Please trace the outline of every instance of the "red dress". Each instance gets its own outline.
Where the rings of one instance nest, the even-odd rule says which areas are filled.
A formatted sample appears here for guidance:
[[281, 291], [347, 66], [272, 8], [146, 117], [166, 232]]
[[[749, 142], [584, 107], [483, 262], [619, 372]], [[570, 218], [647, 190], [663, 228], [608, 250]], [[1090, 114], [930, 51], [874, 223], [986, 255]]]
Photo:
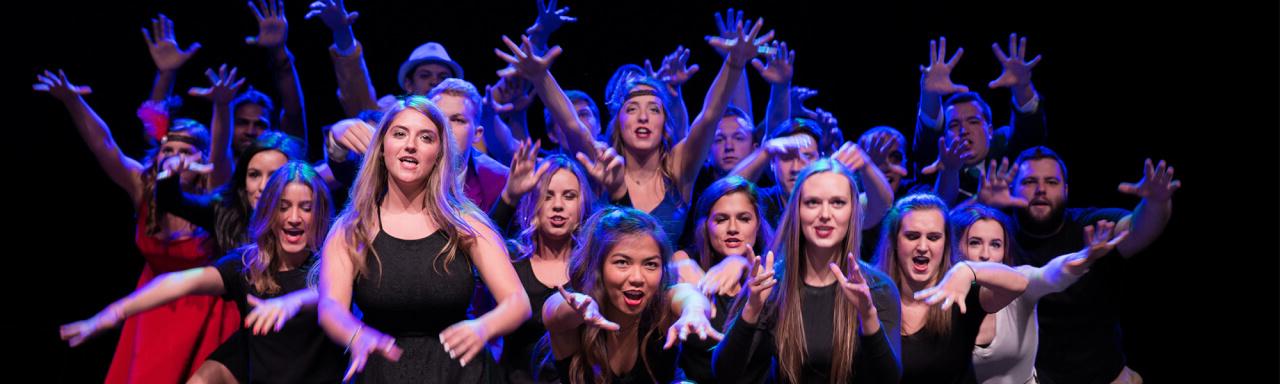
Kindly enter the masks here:
[[[199, 367], [210, 353], [240, 327], [240, 315], [234, 302], [223, 300], [216, 296], [196, 295], [185, 297], [127, 318], [106, 379], [106, 383], [184, 383]], [[207, 232], [181, 240], [166, 242], [147, 235], [144, 227], [148, 209], [144, 206], [140, 211], [135, 241], [146, 262], [136, 288], [143, 287], [159, 274], [210, 265], [209, 250], [204, 244], [208, 236]]]

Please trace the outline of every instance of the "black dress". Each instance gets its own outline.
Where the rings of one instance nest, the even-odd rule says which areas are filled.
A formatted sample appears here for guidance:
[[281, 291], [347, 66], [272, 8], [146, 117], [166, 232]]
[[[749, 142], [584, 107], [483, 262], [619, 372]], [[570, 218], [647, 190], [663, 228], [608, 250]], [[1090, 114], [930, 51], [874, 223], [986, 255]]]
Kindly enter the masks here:
[[524, 383], [537, 382], [548, 383], [559, 382], [559, 375], [552, 361], [549, 361], [549, 345], [539, 345], [539, 342], [547, 332], [542, 320], [542, 309], [546, 300], [557, 293], [555, 288], [545, 286], [536, 276], [533, 271], [530, 257], [511, 262], [529, 298], [533, 316], [524, 322], [514, 331], [505, 337], [503, 343], [503, 353], [499, 364], [505, 369], [509, 383]]
[[495, 364], [487, 350], [479, 353], [464, 367], [444, 350], [439, 334], [450, 326], [468, 319], [468, 309], [476, 283], [470, 258], [465, 250], [459, 249], [447, 266], [443, 262], [446, 255], [440, 253], [449, 240], [444, 230], [438, 230], [425, 238], [409, 240], [395, 238], [383, 231], [379, 208], [379, 231], [372, 243], [372, 250], [377, 253], [377, 259], [371, 254], [366, 258], [367, 276], [356, 279], [353, 289], [353, 301], [363, 313], [363, 322], [368, 326], [395, 338], [396, 345], [404, 351], [398, 362], [392, 362], [380, 356], [371, 356], [358, 380], [371, 383], [477, 383], [490, 381], [489, 372]]
[[[222, 357], [216, 360], [224, 364], [239, 381], [257, 383], [331, 383], [341, 379], [348, 360], [342, 353], [342, 348], [330, 340], [319, 325], [315, 309], [304, 309], [287, 321], [280, 331], [256, 336], [246, 329], [239, 330], [212, 354]], [[274, 274], [280, 290], [273, 294], [267, 294], [258, 290], [247, 280], [241, 252], [234, 252], [219, 260], [215, 266], [221, 277], [225, 291], [223, 298], [236, 303], [242, 315], [247, 316], [252, 310], [247, 301], [247, 295], [251, 294], [263, 299], [277, 298], [301, 290], [309, 289], [306, 284], [308, 271], [314, 266], [316, 258], [312, 258], [302, 267]]]

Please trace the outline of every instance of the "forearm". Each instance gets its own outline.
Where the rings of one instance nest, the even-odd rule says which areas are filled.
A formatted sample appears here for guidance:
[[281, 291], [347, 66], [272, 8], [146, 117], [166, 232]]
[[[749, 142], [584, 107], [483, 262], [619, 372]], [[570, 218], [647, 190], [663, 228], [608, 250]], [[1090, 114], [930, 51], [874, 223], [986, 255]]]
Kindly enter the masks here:
[[731, 170], [728, 174], [742, 177], [750, 181], [755, 182], [758, 180], [763, 170], [767, 168], [771, 158], [771, 154], [762, 146], [758, 147]]
[[1172, 213], [1172, 201], [1154, 202], [1144, 198], [1134, 210], [1131, 216], [1132, 221], [1127, 238], [1116, 245], [1123, 257], [1130, 257], [1140, 252], [1156, 240], [1164, 230]]
[[176, 71], [166, 71], [158, 70], [153, 84], [153, 88], [149, 100], [156, 102], [165, 101], [172, 93], [177, 74]]
[[884, 216], [892, 206], [894, 199], [894, 194], [887, 179], [877, 166], [868, 162], [859, 171], [867, 197], [867, 202], [862, 221], [862, 228], [874, 227]]
[[528, 295], [522, 290], [509, 294], [498, 300], [498, 305], [477, 319], [489, 333], [490, 339], [512, 332], [530, 317], [530, 307]]
[[765, 117], [765, 126], [766, 134], [790, 119], [791, 103], [790, 90], [791, 86], [789, 81], [784, 83], [771, 84], [769, 101]]
[[209, 161], [213, 168], [211, 176], [213, 185], [217, 186], [227, 183], [231, 178], [233, 173], [232, 148], [230, 144], [231, 128], [231, 122], [234, 118], [230, 103], [223, 103], [215, 102], [213, 107], [211, 141]]
[[333, 62], [340, 95], [339, 100], [343, 107], [346, 117], [355, 117], [363, 110], [378, 109], [375, 93], [362, 52], [362, 46], [357, 42], [353, 42], [353, 52], [344, 55], [338, 46], [330, 47], [330, 55]]
[[304, 146], [308, 141], [304, 99], [293, 56], [286, 46], [282, 46], [271, 53], [271, 60], [274, 78], [281, 96], [284, 113], [280, 120], [281, 130], [303, 140]]
[[551, 111], [553, 120], [559, 126], [567, 142], [561, 144], [567, 147], [565, 153], [573, 157], [574, 153], [581, 152], [594, 159], [599, 156], [594, 145], [594, 137], [578, 119], [572, 107], [572, 103], [548, 70], [541, 78], [532, 81], [536, 91], [546, 107]]

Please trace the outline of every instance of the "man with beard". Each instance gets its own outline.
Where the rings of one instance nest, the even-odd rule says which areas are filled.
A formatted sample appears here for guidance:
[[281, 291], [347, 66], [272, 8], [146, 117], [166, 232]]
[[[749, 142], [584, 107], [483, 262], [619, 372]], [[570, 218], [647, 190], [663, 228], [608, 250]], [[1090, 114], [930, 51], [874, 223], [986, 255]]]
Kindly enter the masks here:
[[1022, 262], [1039, 268], [1058, 255], [1076, 251], [1084, 247], [1084, 228], [1101, 220], [1116, 221], [1115, 233], [1130, 232], [1111, 253], [1093, 264], [1090, 271], [1065, 291], [1045, 296], [1039, 302], [1040, 353], [1037, 358], [1036, 369], [1041, 383], [1105, 382], [1140, 383], [1141, 377], [1126, 366], [1117, 314], [1123, 262], [1139, 253], [1159, 237], [1171, 215], [1171, 196], [1180, 186], [1180, 181], [1173, 179], [1174, 169], [1161, 160], [1155, 167], [1150, 159], [1145, 162], [1144, 178], [1137, 183], [1122, 183], [1119, 192], [1142, 197], [1141, 201], [1132, 212], [1116, 208], [1066, 208], [1068, 197], [1067, 168], [1061, 158], [1049, 148], [1038, 146], [1022, 152], [1008, 172], [994, 170], [978, 196], [981, 203], [1013, 210], [1017, 231], [1016, 240], [1022, 247]]

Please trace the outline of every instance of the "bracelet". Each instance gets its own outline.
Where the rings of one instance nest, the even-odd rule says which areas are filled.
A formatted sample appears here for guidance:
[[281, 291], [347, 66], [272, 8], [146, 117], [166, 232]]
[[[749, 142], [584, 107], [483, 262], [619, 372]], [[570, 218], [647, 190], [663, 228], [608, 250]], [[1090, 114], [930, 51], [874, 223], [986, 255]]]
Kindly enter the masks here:
[[353, 334], [347, 345], [346, 349], [344, 349], [344, 354], [347, 354], [350, 350], [350, 348], [354, 341], [358, 336], [365, 326], [362, 323]]
[[976, 271], [968, 262], [962, 261], [958, 264], [962, 264], [965, 265], [969, 270], [970, 268], [972, 275], [973, 273], [973, 283], [971, 284], [978, 284], [978, 279], [976, 273]]

